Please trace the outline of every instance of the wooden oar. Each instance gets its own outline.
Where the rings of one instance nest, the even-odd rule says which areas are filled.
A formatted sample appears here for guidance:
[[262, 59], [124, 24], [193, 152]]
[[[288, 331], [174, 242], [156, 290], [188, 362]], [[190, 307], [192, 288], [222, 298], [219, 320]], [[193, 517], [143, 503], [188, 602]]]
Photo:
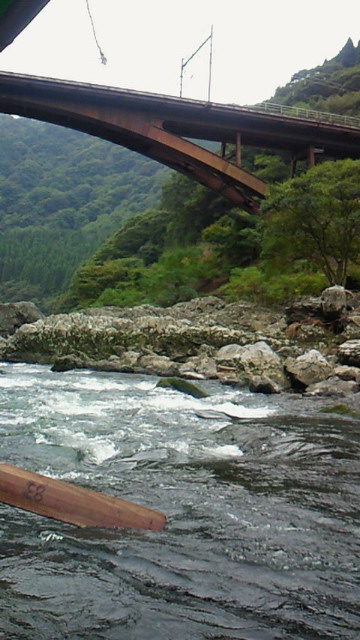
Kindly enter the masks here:
[[114, 528], [125, 527], [141, 529], [160, 530], [164, 527], [166, 518], [163, 514], [122, 499], [103, 494], [6, 464], [0, 464], [0, 501], [19, 508], [80, 527], [95, 527]]

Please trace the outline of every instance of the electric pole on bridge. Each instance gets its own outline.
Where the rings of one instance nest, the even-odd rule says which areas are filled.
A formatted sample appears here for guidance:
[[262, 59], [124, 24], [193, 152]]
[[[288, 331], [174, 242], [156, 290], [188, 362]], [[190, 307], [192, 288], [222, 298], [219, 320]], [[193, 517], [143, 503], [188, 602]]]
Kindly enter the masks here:
[[208, 42], [210, 42], [209, 61], [209, 69], [208, 92], [207, 99], [210, 103], [211, 88], [212, 72], [212, 66], [213, 44], [213, 24], [211, 26], [210, 34], [196, 50], [195, 50], [185, 61], [183, 57], [181, 61], [180, 84], [180, 97], [182, 97], [183, 91], [183, 82], [184, 70], [187, 65], [196, 55], [204, 46]]

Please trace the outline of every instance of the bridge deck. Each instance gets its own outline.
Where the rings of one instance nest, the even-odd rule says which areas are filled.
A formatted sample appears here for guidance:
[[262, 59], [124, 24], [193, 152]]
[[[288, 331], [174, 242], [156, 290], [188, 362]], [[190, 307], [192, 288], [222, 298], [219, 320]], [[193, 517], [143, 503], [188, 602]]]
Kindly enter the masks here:
[[320, 147], [327, 156], [335, 158], [349, 157], [356, 158], [360, 157], [360, 129], [349, 125], [308, 119], [299, 115], [293, 117], [283, 113], [263, 112], [251, 107], [242, 107], [235, 105], [226, 105], [103, 86], [0, 72], [0, 111], [44, 120], [83, 131], [125, 146], [157, 160], [192, 177], [229, 198], [236, 204], [253, 213], [258, 209], [253, 199], [254, 195], [262, 197], [266, 194], [266, 186], [263, 182], [232, 163], [192, 143], [189, 139], [216, 141], [223, 144], [235, 144], [241, 139], [241, 144], [273, 149], [285, 149], [291, 151], [296, 158], [306, 154], [308, 148]]

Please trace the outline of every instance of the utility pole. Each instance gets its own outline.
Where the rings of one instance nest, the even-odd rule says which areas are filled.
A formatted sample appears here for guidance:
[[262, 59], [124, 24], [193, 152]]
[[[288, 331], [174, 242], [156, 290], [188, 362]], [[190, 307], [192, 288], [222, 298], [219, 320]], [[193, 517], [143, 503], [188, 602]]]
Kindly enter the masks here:
[[196, 50], [195, 50], [185, 61], [183, 57], [181, 61], [180, 82], [180, 97], [182, 97], [183, 89], [183, 82], [184, 70], [187, 65], [195, 56], [209, 40], [210, 42], [209, 67], [208, 97], [207, 95], [209, 103], [210, 101], [211, 90], [212, 70], [213, 44], [213, 25], [211, 25], [211, 29], [210, 34]]
[[208, 93], [208, 102], [210, 102], [211, 89], [212, 71], [212, 67], [213, 47], [213, 25], [211, 25], [210, 39], [210, 43], [209, 64], [209, 72]]

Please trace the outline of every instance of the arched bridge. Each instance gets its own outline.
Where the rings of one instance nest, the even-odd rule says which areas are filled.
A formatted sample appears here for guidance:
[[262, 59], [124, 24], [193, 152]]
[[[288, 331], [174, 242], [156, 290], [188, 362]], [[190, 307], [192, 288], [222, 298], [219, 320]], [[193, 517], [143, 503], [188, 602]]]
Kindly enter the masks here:
[[[356, 158], [360, 156], [360, 120], [349, 118], [339, 121], [337, 116], [313, 112], [313, 118], [308, 118], [308, 112], [270, 104], [257, 108], [226, 105], [82, 83], [6, 73], [0, 73], [0, 111], [46, 121], [82, 131], [126, 147], [158, 161], [194, 179], [221, 194], [250, 213], [257, 213], [258, 205], [254, 197], [265, 197], [266, 184], [241, 168], [241, 144], [292, 151], [294, 161], [305, 156], [311, 166], [317, 148], [333, 158], [349, 157]], [[196, 144], [192, 140], [219, 141], [222, 149], [221, 156], [211, 152]], [[230, 144], [235, 146], [234, 156], [227, 159], [225, 147]]]

